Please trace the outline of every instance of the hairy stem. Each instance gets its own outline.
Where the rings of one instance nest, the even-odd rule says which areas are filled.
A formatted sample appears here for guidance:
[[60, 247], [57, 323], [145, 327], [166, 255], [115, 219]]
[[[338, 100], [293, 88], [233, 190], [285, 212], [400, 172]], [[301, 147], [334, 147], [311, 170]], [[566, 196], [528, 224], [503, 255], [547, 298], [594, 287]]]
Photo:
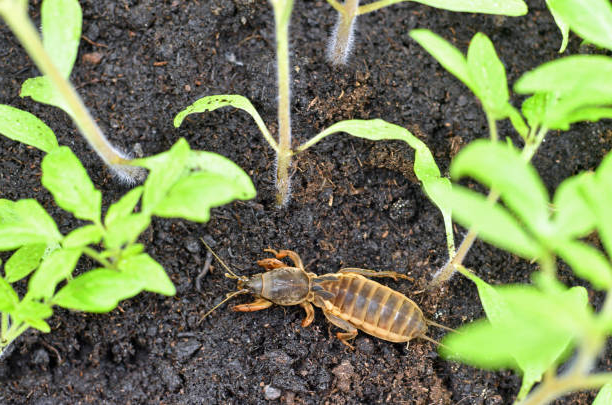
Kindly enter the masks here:
[[353, 43], [355, 20], [358, 14], [359, 6], [359, 0], [346, 0], [342, 6], [342, 11], [338, 11], [338, 19], [330, 40], [327, 52], [327, 59], [334, 65], [342, 65], [346, 63]]
[[290, 69], [288, 35], [289, 19], [292, 7], [292, 1], [287, 1], [283, 2], [279, 0], [278, 2], [273, 2], [275, 18], [276, 49], [277, 59], [278, 101], [278, 124], [279, 136], [277, 160], [277, 168], [276, 179], [277, 193], [276, 200], [277, 206], [284, 206], [289, 199], [291, 190], [291, 182], [289, 174], [289, 169], [291, 165], [291, 130], [290, 107]]
[[9, 345], [30, 327], [26, 324], [21, 322], [19, 323], [15, 323], [10, 326], [7, 332], [0, 341], [0, 359], [4, 351]]
[[27, 8], [17, 1], [6, 1], [0, 2], [0, 13], [6, 22], [41, 72], [47, 77], [66, 103], [70, 110], [70, 114], [80, 131], [92, 147], [106, 164], [127, 180], [135, 181], [144, 178], [144, 169], [129, 165], [130, 159], [113, 147], [103, 134], [69, 81], [63, 77], [44, 48], [40, 36], [27, 14]]
[[358, 15], [361, 15], [367, 13], [398, 3], [403, 2], [409, 0], [380, 0], [368, 4], [360, 6], [358, 11]]

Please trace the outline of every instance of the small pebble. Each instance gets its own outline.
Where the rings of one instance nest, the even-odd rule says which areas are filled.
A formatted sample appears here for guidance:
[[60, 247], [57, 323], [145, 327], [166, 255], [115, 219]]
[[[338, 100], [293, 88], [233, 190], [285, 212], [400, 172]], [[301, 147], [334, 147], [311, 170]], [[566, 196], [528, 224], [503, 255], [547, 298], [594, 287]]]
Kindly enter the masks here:
[[281, 395], [281, 391], [277, 388], [274, 387], [270, 385], [266, 385], [264, 388], [264, 395], [267, 400], [274, 400], [278, 399]]

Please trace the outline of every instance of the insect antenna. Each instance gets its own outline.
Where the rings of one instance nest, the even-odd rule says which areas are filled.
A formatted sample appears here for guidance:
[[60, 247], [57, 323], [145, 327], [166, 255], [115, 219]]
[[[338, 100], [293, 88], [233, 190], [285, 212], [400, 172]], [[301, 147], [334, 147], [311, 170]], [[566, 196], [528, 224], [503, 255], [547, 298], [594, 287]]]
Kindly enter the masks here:
[[244, 279], [244, 276], [239, 276], [232, 272], [230, 268], [224, 263], [222, 259], [217, 256], [217, 255], [211, 248], [203, 239], [204, 238], [200, 238], [201, 241], [205, 246], [222, 266], [228, 273], [223, 274], [228, 278], [237, 279]]
[[223, 299], [220, 303], [216, 305], [200, 318], [198, 324], [200, 323], [217, 308], [232, 298], [238, 295], [248, 293], [248, 291], [246, 290], [240, 290], [230, 293], [228, 293], [225, 299]]

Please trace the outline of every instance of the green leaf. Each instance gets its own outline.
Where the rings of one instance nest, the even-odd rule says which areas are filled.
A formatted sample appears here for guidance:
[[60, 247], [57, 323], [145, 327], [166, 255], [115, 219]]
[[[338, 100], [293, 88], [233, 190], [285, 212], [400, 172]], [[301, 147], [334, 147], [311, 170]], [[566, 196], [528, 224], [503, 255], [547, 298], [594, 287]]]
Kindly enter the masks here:
[[191, 114], [212, 111], [222, 107], [231, 106], [242, 110], [248, 113], [253, 118], [264, 137], [270, 144], [273, 148], [277, 148], [277, 144], [257, 111], [252, 104], [249, 99], [240, 95], [214, 95], [204, 97], [199, 99], [176, 115], [173, 122], [176, 129], [178, 128], [186, 117]]
[[604, 90], [612, 88], [609, 78], [612, 73], [612, 58], [601, 55], [573, 55], [542, 64], [531, 71], [526, 73], [516, 82], [514, 87], [517, 92], [524, 94], [553, 92], [557, 91], [563, 93], [575, 90], [579, 85], [587, 84], [592, 87], [603, 86]]
[[443, 339], [439, 352], [445, 359], [457, 361], [483, 369], [495, 370], [507, 368], [517, 369], [516, 361], [511, 353], [510, 347], [513, 343], [514, 335], [506, 333], [506, 328], [498, 328], [492, 325], [489, 321], [482, 319], [461, 327], [458, 331], [460, 333], [448, 333]]
[[601, 388], [592, 405], [608, 405], [612, 403], [612, 382], [605, 385]]
[[592, 284], [594, 288], [601, 290], [606, 290], [612, 287], [612, 266], [603, 253], [591, 246], [581, 242], [570, 240], [556, 242], [555, 252], [567, 263], [571, 266], [575, 274], [580, 277], [587, 280]]
[[191, 151], [187, 165], [192, 170], [197, 171], [201, 171], [226, 177], [228, 182], [236, 194], [235, 199], [246, 200], [256, 197], [256, 190], [250, 178], [241, 167], [229, 159], [221, 155], [215, 153], [204, 151]]
[[612, 5], [609, 0], [549, 0], [548, 2], [552, 11], [560, 16], [569, 26], [574, 31], [589, 42], [599, 46], [612, 50]]
[[28, 288], [27, 297], [33, 299], [37, 299], [41, 298], [45, 299], [50, 297], [54, 294], [57, 284], [71, 275], [82, 252], [80, 249], [68, 249], [65, 248], [56, 250], [43, 260], [40, 266], [32, 276], [29, 281]]
[[512, 124], [515, 129], [524, 140], [526, 140], [528, 136], [529, 132], [529, 128], [526, 124], [521, 115], [516, 108], [511, 105], [512, 104], [506, 103], [506, 112], [503, 114], [509, 118]]
[[131, 215], [139, 201], [144, 189], [143, 186], [138, 186], [127, 193], [118, 201], [110, 206], [105, 217], [105, 225], [110, 226], [115, 222]]
[[52, 315], [53, 311], [50, 305], [29, 299], [24, 299], [16, 305], [13, 311], [11, 311], [11, 315], [17, 322], [24, 322], [29, 326], [39, 330], [45, 333], [49, 333], [50, 329], [49, 325], [44, 320]]
[[460, 186], [454, 184], [451, 190], [445, 190], [436, 185], [435, 193], [441, 198], [451, 203], [453, 219], [466, 227], [474, 227], [481, 239], [485, 241], [529, 260], [541, 257], [544, 251], [540, 243], [528, 234], [514, 217], [498, 204], [494, 204], [482, 195]]
[[549, 235], [552, 231], [548, 219], [548, 201], [547, 190], [533, 167], [526, 162], [515, 149], [503, 144], [486, 140], [477, 140], [464, 147], [454, 159], [450, 167], [451, 176], [456, 179], [467, 176], [471, 176], [488, 187], [500, 193], [502, 200], [533, 231], [540, 235]]
[[[477, 284], [479, 294], [489, 322], [481, 321], [460, 329], [461, 334], [448, 334], [442, 342], [451, 349], [442, 349], [448, 357], [458, 356], [465, 363], [487, 368], [496, 369], [510, 367], [517, 368], [523, 371], [523, 381], [518, 400], [524, 398], [534, 384], [540, 380], [544, 372], [559, 361], [565, 355], [574, 335], [563, 328], [558, 328], [564, 321], [564, 311], [570, 312], [574, 315], [590, 318], [584, 310], [588, 302], [585, 289], [576, 288], [551, 295], [545, 294], [530, 286], [514, 285], [499, 287], [492, 287], [474, 275], [467, 273], [463, 273]], [[558, 310], [550, 312], [561, 301], [566, 301], [567, 306], [560, 305]], [[539, 309], [543, 301], [546, 312]], [[547, 318], [554, 318], [550, 323]], [[574, 309], [567, 309], [573, 305]]]
[[42, 121], [32, 114], [28, 112], [6, 105], [0, 104], [0, 134], [1, 134], [13, 140], [35, 147], [45, 152], [49, 152], [58, 147], [58, 142], [52, 130]]
[[475, 13], [492, 14], [512, 16], [521, 16], [527, 14], [528, 8], [523, 0], [505, 0], [501, 2], [494, 0], [411, 0], [413, 1], [433, 7], [452, 11], [461, 12]]
[[142, 201], [142, 212], [150, 214], [155, 208], [165, 197], [169, 190], [184, 173], [186, 169], [186, 163], [189, 156], [190, 150], [189, 146], [185, 140], [180, 138], [170, 150], [150, 157], [135, 160], [133, 164], [147, 168], [150, 172], [144, 185]]
[[569, 26], [562, 17], [555, 9], [551, 7], [551, 0], [546, 0], [546, 4], [553, 17], [556, 24], [561, 32], [562, 36], [562, 43], [558, 52], [563, 53], [567, 46], [569, 38]]
[[4, 279], [0, 277], [0, 311], [5, 312], [9, 312], [13, 311], [15, 306], [19, 302], [19, 298], [17, 294], [9, 283]]
[[431, 31], [424, 29], [416, 29], [410, 31], [410, 36], [416, 41], [428, 52], [447, 70], [455, 76], [467, 86], [472, 92], [476, 93], [476, 84], [472, 82], [472, 78], [469, 71], [467, 60], [461, 52], [446, 40]]
[[62, 243], [64, 248], [70, 248], [83, 247], [92, 244], [98, 244], [102, 238], [104, 232], [102, 228], [98, 225], [90, 224], [74, 230], [67, 235], [64, 239]]
[[44, 0], [41, 9], [41, 17], [43, 44], [45, 49], [64, 78], [68, 78], [76, 59], [81, 35], [82, 15], [81, 9], [77, 0]]
[[483, 108], [497, 120], [503, 119], [507, 117], [507, 107], [509, 98], [509, 94], [507, 85], [505, 68], [499, 59], [492, 43], [486, 35], [478, 32], [473, 38], [468, 49], [467, 59], [468, 73], [470, 77], [470, 82], [474, 85], [473, 91], [483, 104]]
[[146, 291], [157, 293], [169, 296], [175, 295], [176, 290], [172, 282], [161, 265], [153, 259], [148, 254], [144, 253], [136, 256], [132, 256], [122, 260], [118, 264], [119, 269], [133, 278], [141, 281], [143, 286]]
[[45, 104], [54, 106], [61, 109], [73, 117], [75, 116], [66, 102], [60, 93], [56, 90], [54, 86], [48, 78], [44, 76], [41, 76], [27, 79], [22, 85], [20, 92], [20, 97], [30, 97], [35, 101]]
[[612, 154], [609, 153], [602, 162], [594, 175], [591, 173], [584, 175], [585, 179], [582, 185], [583, 196], [584, 196], [596, 218], [596, 223], [600, 239], [609, 257], [612, 257], [612, 211], [609, 209], [612, 204]]
[[106, 269], [95, 269], [79, 276], [68, 282], [53, 298], [53, 304], [69, 309], [78, 310], [89, 312], [107, 312], [113, 310], [117, 305], [119, 301], [135, 296], [142, 291], [143, 287], [141, 280], [133, 278], [129, 275], [124, 273]]
[[152, 214], [162, 217], [178, 217], [197, 222], [207, 222], [210, 217], [210, 209], [230, 202], [237, 198], [244, 199], [252, 198], [254, 195], [254, 188], [248, 191], [240, 189], [238, 185], [231, 184], [231, 179], [223, 175], [207, 172], [195, 172], [179, 180], [169, 191], [164, 200], [156, 206]]
[[530, 97], [525, 100], [522, 105], [522, 112], [527, 120], [528, 125], [532, 128], [536, 128], [542, 123], [545, 114], [549, 99], [549, 93], [538, 93]]
[[427, 145], [403, 127], [378, 119], [371, 120], [349, 120], [337, 122], [317, 135], [300, 147], [303, 150], [329, 135], [340, 132], [345, 132], [353, 136], [374, 141], [385, 140], [402, 140], [415, 150], [414, 173], [423, 184], [423, 188], [429, 197], [442, 213], [445, 225], [449, 250], [454, 252], [454, 245], [450, 206], [450, 201], [435, 192], [439, 190], [450, 191], [451, 183], [447, 178], [441, 177], [439, 169]]
[[596, 219], [587, 202], [582, 195], [582, 189], [587, 179], [587, 174], [579, 174], [579, 175], [571, 177], [562, 182], [557, 189], [553, 199], [553, 204], [555, 213], [553, 220], [555, 230], [554, 234], [558, 236], [562, 236], [566, 238], [578, 238], [586, 236], [594, 230], [596, 225]]
[[126, 244], [130, 244], [136, 241], [138, 237], [149, 225], [151, 221], [150, 214], [136, 213], [115, 221], [108, 227], [104, 236], [104, 244], [107, 249], [114, 249], [121, 248]]
[[541, 123], [551, 129], [568, 129], [570, 124], [580, 119], [592, 120], [605, 117], [608, 111], [600, 108], [612, 105], [612, 84], [609, 78], [612, 74], [612, 58], [599, 55], [575, 55], [546, 63], [523, 75], [515, 84], [515, 90], [520, 93], [549, 93]]
[[25, 199], [14, 202], [8, 200], [0, 199], [0, 251], [13, 250], [25, 245], [34, 244], [51, 244], [61, 241], [62, 236], [53, 220], [36, 200], [30, 199]]
[[67, 211], [71, 212], [76, 217], [80, 219], [89, 220], [95, 223], [100, 223], [101, 207], [101, 192], [95, 188], [86, 171], [79, 160], [68, 147], [63, 146], [46, 155], [42, 162], [42, 184], [46, 188], [53, 194], [55, 200], [60, 207]]
[[7, 282], [12, 283], [20, 280], [28, 275], [39, 266], [40, 262], [46, 251], [46, 244], [34, 244], [32, 245], [25, 245], [18, 249], [8, 260], [5, 265], [5, 278]]

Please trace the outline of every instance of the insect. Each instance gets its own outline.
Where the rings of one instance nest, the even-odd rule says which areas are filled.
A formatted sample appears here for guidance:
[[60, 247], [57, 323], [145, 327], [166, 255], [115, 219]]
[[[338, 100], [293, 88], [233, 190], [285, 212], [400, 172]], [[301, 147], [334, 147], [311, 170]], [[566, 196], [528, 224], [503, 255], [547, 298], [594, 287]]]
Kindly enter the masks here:
[[[407, 346], [412, 338], [420, 338], [440, 344], [426, 335], [428, 325], [451, 329], [426, 319], [417, 304], [401, 293], [368, 278], [372, 277], [409, 278], [405, 275], [391, 271], [378, 271], [356, 268], [344, 268], [335, 273], [330, 273], [319, 276], [305, 270], [299, 255], [293, 251], [265, 249], [276, 257], [260, 260], [256, 263], [267, 270], [249, 277], [235, 275], [207, 245], [206, 246], [228, 272], [225, 277], [237, 279], [238, 290], [228, 294], [226, 298], [203, 316], [203, 319], [228, 300], [240, 294], [252, 294], [257, 298], [251, 303], [236, 305], [231, 308], [239, 312], [251, 312], [265, 309], [275, 304], [284, 306], [299, 305], [305, 310], [306, 315], [301, 324], [303, 328], [309, 326], [314, 318], [314, 306], [321, 308], [328, 321], [343, 330], [336, 335], [341, 342], [352, 349], [355, 349], [348, 341], [356, 337], [359, 330], [384, 340], [395, 342], [406, 342]], [[289, 266], [280, 260], [286, 257], [293, 261], [294, 267]]]

